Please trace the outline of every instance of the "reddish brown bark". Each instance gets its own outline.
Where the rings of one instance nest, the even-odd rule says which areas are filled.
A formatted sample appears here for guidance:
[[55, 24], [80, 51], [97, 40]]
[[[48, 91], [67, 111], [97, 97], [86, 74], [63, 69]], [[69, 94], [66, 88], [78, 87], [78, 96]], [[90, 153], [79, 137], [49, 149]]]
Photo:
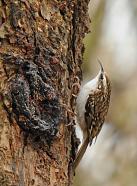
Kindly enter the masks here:
[[38, 0], [30, 1], [24, 0], [10, 1], [0, 0], [0, 7], [1, 16], [0, 21], [0, 94], [1, 98], [0, 103], [0, 185], [29, 185], [42, 186], [49, 185], [53, 186], [58, 185], [62, 186], [67, 185], [71, 185], [72, 181], [72, 164], [77, 148], [77, 142], [74, 129], [75, 119], [75, 102], [81, 77], [81, 70], [83, 46], [82, 41], [87, 28], [88, 21], [87, 12], [88, 1], [72, 0], [74, 1], [56, 1]]

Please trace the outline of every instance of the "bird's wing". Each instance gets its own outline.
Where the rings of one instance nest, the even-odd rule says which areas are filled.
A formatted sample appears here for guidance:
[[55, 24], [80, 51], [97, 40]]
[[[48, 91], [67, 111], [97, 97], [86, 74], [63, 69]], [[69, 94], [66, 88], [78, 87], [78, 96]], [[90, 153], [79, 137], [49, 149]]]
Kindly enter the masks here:
[[89, 130], [91, 127], [92, 122], [95, 111], [95, 103], [94, 92], [92, 92], [88, 97], [85, 107], [85, 120], [88, 127]]
[[100, 102], [101, 96], [101, 90], [97, 89], [95, 92], [91, 92], [91, 94], [89, 94], [86, 105], [85, 106], [85, 120], [88, 127], [87, 128], [88, 131], [87, 132], [89, 136], [89, 138], [90, 144], [91, 144], [94, 137], [98, 137], [97, 136], [99, 133], [104, 122], [104, 117], [102, 121], [102, 119], [99, 114], [100, 114], [101, 110], [100, 109], [101, 107], [98, 102]]

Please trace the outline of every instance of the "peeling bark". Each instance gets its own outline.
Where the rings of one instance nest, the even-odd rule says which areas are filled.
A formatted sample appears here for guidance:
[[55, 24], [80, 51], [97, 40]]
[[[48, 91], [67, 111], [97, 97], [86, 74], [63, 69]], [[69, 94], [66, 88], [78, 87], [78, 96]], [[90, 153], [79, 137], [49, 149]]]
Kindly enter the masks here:
[[81, 70], [83, 47], [82, 41], [85, 34], [88, 30], [87, 24], [89, 20], [87, 14], [88, 0], [75, 0], [71, 1], [67, 0], [61, 1], [35, 0], [8, 0], [10, 1], [2, 0], [0, 2], [0, 94], [0, 185], [17, 185], [24, 186], [29, 185], [42, 186], [49, 185], [53, 186], [60, 185], [60, 186], [71, 185], [73, 176], [72, 165], [78, 146], [78, 141], [75, 135], [75, 103], [79, 88], [80, 83], [82, 76]]

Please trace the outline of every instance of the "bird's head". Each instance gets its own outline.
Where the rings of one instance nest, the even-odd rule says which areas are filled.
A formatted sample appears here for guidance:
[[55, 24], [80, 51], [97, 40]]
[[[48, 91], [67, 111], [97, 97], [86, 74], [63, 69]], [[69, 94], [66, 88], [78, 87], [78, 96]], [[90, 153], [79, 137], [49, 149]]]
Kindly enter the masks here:
[[98, 89], [103, 89], [103, 90], [107, 89], [110, 83], [105, 71], [104, 70], [102, 63], [101, 63], [99, 59], [98, 62], [100, 66], [100, 70], [98, 74]]

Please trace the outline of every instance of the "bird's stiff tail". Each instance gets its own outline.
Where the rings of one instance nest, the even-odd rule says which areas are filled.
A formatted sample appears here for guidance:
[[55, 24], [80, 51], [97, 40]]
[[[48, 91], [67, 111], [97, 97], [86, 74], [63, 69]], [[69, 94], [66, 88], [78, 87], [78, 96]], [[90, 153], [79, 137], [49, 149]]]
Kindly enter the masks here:
[[82, 158], [86, 150], [89, 143], [89, 137], [87, 136], [84, 141], [78, 152], [76, 156], [76, 158], [73, 165], [73, 169], [75, 172], [75, 170]]

